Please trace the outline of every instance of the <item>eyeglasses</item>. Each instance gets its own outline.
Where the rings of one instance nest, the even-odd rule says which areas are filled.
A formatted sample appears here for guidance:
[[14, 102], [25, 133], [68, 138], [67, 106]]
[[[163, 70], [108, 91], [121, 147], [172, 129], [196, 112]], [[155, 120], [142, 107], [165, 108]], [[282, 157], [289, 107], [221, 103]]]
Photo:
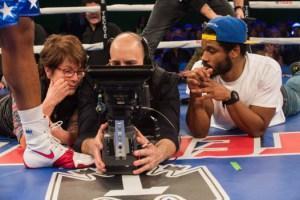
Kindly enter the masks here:
[[77, 74], [78, 78], [80, 78], [84, 77], [85, 73], [85, 70], [80, 70], [76, 71], [69, 69], [64, 69], [58, 68], [56, 69], [61, 70], [66, 78], [70, 78], [73, 77], [75, 73]]

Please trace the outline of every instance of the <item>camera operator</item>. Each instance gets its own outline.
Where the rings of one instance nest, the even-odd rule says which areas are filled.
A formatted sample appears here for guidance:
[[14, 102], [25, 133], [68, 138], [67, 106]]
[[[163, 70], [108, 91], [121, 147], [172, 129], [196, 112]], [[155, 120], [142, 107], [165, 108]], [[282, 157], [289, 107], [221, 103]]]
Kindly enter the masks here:
[[[167, 72], [156, 66], [152, 76], [148, 82], [150, 90], [150, 101], [151, 107], [162, 113], [167, 119], [157, 115], [157, 124], [160, 129], [160, 136], [155, 144], [151, 143], [144, 135], [143, 129], [149, 125], [146, 119], [141, 119], [135, 125], [137, 129], [136, 139], [142, 148], [134, 151], [133, 154], [137, 159], [132, 163], [137, 169], [133, 171], [133, 174], [139, 174], [152, 169], [165, 160], [169, 158], [175, 153], [179, 146], [178, 138], [179, 128], [179, 113], [180, 107], [179, 94], [177, 86], [177, 79]], [[83, 84], [81, 92], [81, 102], [79, 106], [79, 136], [75, 144], [75, 149], [91, 155], [95, 158], [95, 163], [98, 170], [105, 172], [105, 164], [101, 157], [101, 151], [103, 147], [103, 138], [104, 132], [107, 127], [104, 116], [96, 112], [97, 100], [97, 95], [91, 84]], [[110, 65], [117, 65], [126, 67], [126, 65], [143, 65], [147, 52], [147, 46], [143, 44], [142, 37], [134, 33], [126, 32], [118, 35], [112, 42], [110, 48]], [[98, 124], [101, 124], [100, 129]]]

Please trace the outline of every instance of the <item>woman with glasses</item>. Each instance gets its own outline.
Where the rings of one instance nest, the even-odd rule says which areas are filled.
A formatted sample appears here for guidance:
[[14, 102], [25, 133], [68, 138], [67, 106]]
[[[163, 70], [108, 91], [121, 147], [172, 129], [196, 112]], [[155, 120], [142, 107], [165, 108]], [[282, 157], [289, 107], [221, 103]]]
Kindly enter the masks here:
[[[46, 41], [43, 49], [40, 54], [39, 64], [41, 72], [41, 92], [43, 101], [42, 106], [44, 114], [50, 118], [52, 135], [59, 139], [63, 144], [72, 145], [76, 137], [78, 131], [77, 124], [77, 94], [78, 88], [82, 80], [85, 75], [86, 55], [85, 51], [82, 46], [80, 41], [74, 36], [68, 35], [51, 35]], [[11, 96], [8, 95], [0, 100], [0, 134], [8, 136], [18, 137], [17, 138], [22, 146], [25, 147], [26, 142], [23, 136], [23, 132], [17, 111], [16, 104]]]

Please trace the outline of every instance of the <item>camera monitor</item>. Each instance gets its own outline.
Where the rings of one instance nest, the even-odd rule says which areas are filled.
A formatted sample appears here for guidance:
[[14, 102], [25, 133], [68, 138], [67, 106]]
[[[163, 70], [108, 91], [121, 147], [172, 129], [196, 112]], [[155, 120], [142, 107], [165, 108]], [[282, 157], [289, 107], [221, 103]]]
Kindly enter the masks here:
[[89, 66], [87, 69], [88, 74], [98, 83], [104, 84], [107, 85], [119, 83], [130, 83], [143, 82], [149, 78], [150, 78], [151, 74], [153, 73], [154, 69], [152, 65], [129, 65], [123, 66], [101, 65], [92, 65], [94, 66]]

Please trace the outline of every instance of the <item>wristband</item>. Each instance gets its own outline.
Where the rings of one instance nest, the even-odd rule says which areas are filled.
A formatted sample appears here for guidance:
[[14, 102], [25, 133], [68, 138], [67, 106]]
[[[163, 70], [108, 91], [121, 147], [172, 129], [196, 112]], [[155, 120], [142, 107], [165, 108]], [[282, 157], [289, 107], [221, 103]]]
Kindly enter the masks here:
[[231, 105], [237, 102], [238, 100], [239, 102], [239, 96], [237, 92], [233, 90], [232, 90], [230, 94], [230, 99], [222, 102], [223, 106], [224, 107], [228, 105]]

